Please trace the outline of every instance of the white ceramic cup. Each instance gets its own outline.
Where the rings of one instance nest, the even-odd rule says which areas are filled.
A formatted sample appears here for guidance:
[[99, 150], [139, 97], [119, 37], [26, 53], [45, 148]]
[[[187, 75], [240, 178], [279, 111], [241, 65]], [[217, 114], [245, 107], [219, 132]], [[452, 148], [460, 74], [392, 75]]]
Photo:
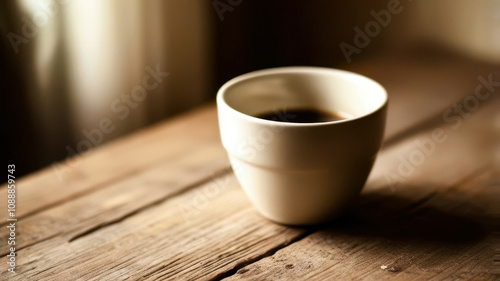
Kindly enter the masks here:
[[[222, 86], [217, 95], [218, 114], [222, 143], [228, 153], [232, 167], [241, 185], [254, 205], [266, 218], [279, 223], [291, 225], [304, 225], [328, 222], [341, 214], [345, 208], [360, 192], [370, 172], [383, 138], [388, 97], [385, 89], [378, 83], [361, 75], [341, 70], [315, 67], [283, 67], [252, 72], [234, 78]], [[306, 108], [338, 113], [349, 118], [343, 120], [317, 123], [300, 123], [271, 121], [255, 117], [264, 113], [277, 112], [282, 121], [294, 119], [287, 111]]]

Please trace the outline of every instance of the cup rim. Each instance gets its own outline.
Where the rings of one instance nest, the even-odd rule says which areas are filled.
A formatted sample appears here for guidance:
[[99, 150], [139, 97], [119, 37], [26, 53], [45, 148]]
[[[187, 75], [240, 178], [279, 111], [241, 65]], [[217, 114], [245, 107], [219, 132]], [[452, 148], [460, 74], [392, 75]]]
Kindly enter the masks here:
[[[278, 122], [281, 126], [302, 127], [318, 127], [349, 122], [364, 118], [377, 112], [384, 108], [388, 102], [388, 95], [386, 89], [378, 82], [366, 76], [350, 71], [332, 68], [307, 66], [289, 66], [287, 67], [280, 67], [257, 70], [237, 76], [224, 83], [220, 89], [218, 90], [216, 100], [217, 104], [227, 107], [231, 112], [248, 121], [255, 122], [265, 125], [276, 125]], [[289, 73], [335, 73], [349, 76], [358, 79], [364, 80], [372, 84], [380, 89], [383, 96], [383, 101], [380, 106], [366, 113], [356, 117], [339, 120], [323, 122], [307, 123], [279, 122], [263, 119], [243, 113], [228, 105], [224, 97], [227, 90], [230, 87], [241, 82], [251, 79], [274, 74], [285, 74]]]

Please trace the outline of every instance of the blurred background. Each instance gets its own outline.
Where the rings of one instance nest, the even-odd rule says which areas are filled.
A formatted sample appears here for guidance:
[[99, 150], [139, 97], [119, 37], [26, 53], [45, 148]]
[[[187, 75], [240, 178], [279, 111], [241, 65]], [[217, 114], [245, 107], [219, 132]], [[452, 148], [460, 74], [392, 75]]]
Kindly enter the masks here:
[[[74, 154], [89, 150], [117, 138], [214, 100], [217, 89], [227, 80], [242, 73], [264, 68], [293, 65], [306, 65], [345, 68], [377, 61], [379, 70], [396, 65], [402, 70], [409, 67], [400, 56], [433, 61], [446, 56], [450, 61], [463, 60], [472, 65], [500, 65], [500, 0], [421, 0], [331, 1], [181, 0], [109, 0], [15, 0], [0, 3], [0, 31], [1, 92], [4, 99], [3, 144], [7, 162], [16, 164], [18, 176], [43, 168]], [[470, 76], [472, 84], [480, 73]], [[95, 132], [99, 128], [102, 138]]]

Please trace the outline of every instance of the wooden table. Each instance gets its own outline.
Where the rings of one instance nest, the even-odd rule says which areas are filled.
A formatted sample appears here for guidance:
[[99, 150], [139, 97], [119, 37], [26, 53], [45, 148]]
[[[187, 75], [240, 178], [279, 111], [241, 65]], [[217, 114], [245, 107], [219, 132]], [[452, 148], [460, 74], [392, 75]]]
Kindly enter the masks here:
[[[499, 220], [500, 86], [474, 106], [474, 91], [481, 83], [477, 78], [494, 74], [494, 81], [500, 81], [498, 68], [454, 58], [427, 57], [374, 59], [348, 68], [379, 80], [390, 93], [390, 108], [384, 145], [362, 194], [345, 215], [330, 224], [305, 228], [292, 228], [273, 223], [260, 216], [247, 199], [230, 169], [227, 157], [220, 143], [215, 105], [210, 104], [110, 143], [83, 155], [17, 180], [16, 235], [16, 274], [8, 272], [5, 257], [9, 252], [6, 211], [2, 210], [1, 280], [155, 280], [159, 279], [198, 280], [222, 279], [281, 280], [311, 279], [322, 280], [499, 280]], [[469, 103], [463, 118], [459, 113], [450, 113], [448, 123], [443, 116], [450, 108], [465, 101]], [[0, 188], [2, 203], [7, 199], [7, 185]], [[488, 89], [481, 89], [484, 97]]]

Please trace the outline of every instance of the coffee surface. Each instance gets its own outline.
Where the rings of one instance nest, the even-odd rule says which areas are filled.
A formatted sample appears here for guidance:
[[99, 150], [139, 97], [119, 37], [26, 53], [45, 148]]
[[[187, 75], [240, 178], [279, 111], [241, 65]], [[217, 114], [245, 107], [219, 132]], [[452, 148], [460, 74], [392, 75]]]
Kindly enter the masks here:
[[341, 120], [347, 119], [346, 118], [337, 113], [314, 109], [303, 108], [301, 109], [297, 109], [287, 110], [283, 112], [276, 111], [264, 113], [255, 117], [267, 120], [282, 122], [297, 123], [314, 123], [327, 122]]

